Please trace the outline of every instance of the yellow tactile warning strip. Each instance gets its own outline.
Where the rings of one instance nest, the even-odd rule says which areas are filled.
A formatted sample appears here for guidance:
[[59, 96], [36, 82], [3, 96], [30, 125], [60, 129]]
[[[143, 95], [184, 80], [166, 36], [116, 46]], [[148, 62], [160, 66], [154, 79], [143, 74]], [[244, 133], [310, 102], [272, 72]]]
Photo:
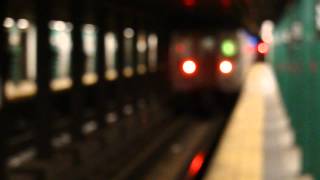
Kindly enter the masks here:
[[211, 180], [258, 180], [262, 179], [263, 154], [263, 119], [264, 115], [263, 100], [263, 96], [258, 92], [261, 88], [259, 84], [256, 84], [257, 80], [261, 74], [261, 66], [257, 65], [250, 71], [245, 88], [234, 111], [229, 124], [223, 137], [223, 140], [218, 149], [215, 161], [214, 161], [209, 170], [209, 173], [206, 179]]
[[260, 63], [253, 66], [250, 70], [247, 78], [240, 98], [231, 117], [230, 122], [224, 134], [223, 138], [216, 155], [209, 167], [205, 180], [289, 180], [300, 180], [301, 166], [301, 155], [298, 148], [294, 142], [294, 135], [280, 97], [277, 86], [271, 67], [267, 64]]

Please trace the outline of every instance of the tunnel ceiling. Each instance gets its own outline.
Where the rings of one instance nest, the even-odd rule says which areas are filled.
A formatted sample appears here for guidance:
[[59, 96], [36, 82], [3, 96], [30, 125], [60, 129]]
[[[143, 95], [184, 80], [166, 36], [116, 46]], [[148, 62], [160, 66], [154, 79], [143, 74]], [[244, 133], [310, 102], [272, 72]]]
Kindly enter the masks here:
[[244, 26], [253, 32], [257, 32], [260, 24], [263, 20], [268, 19], [277, 20], [281, 15], [285, 7], [294, 0], [150, 0], [114, 0], [115, 3], [119, 3], [123, 6], [133, 6], [145, 12], [164, 17], [168, 19], [169, 24], [173, 29], [178, 28], [193, 28], [210, 27], [214, 28], [218, 27], [227, 28], [232, 28], [240, 26]]
[[[115, 5], [121, 9], [135, 9], [139, 12], [143, 12], [144, 17], [153, 17], [157, 16], [166, 20], [165, 26], [171, 29], [193, 29], [208, 28], [217, 29], [217, 27], [222, 29], [239, 27], [245, 27], [255, 34], [261, 29], [259, 28], [262, 21], [268, 19], [276, 20], [280, 17], [286, 6], [292, 3], [295, 0], [93, 0], [83, 0], [91, 3], [88, 4], [97, 2], [102, 5]], [[23, 4], [33, 4], [28, 2], [34, 0], [10, 0], [11, 4], [21, 4], [21, 2], [26, 2]], [[56, 4], [60, 5], [72, 0], [51, 0]], [[21, 12], [26, 6], [24, 5], [17, 11]]]

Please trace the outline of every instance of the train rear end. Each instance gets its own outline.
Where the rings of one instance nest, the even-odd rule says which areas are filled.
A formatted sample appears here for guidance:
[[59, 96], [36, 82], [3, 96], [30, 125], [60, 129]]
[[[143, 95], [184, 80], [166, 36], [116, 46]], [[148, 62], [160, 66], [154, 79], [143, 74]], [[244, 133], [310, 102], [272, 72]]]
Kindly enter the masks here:
[[229, 101], [231, 96], [233, 100], [239, 94], [246, 71], [254, 59], [256, 45], [250, 39], [251, 36], [243, 31], [225, 32], [213, 34], [206, 33], [198, 34], [190, 33], [174, 34], [171, 39], [169, 61], [171, 83], [175, 96], [175, 104], [177, 112], [190, 112], [203, 115], [211, 114], [215, 109], [220, 110], [224, 107], [224, 102]]

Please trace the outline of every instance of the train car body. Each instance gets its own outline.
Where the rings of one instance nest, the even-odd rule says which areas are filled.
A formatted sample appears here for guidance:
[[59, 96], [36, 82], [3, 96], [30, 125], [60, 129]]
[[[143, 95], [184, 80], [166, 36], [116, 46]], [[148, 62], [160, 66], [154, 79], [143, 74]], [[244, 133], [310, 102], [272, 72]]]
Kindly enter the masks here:
[[[221, 94], [229, 95], [236, 94], [241, 90], [241, 86], [244, 80], [246, 72], [250, 65], [254, 60], [256, 53], [255, 49], [256, 45], [256, 42], [252, 40], [253, 37], [244, 31], [239, 30], [234, 32], [224, 32], [213, 34], [204, 33], [200, 34], [193, 34], [189, 33], [179, 34], [174, 34], [170, 46], [169, 64], [170, 72], [170, 77], [172, 88], [177, 97], [176, 101], [185, 104], [198, 104], [195, 106], [207, 106], [210, 110], [209, 106], [213, 106], [214, 96]], [[185, 100], [187, 99], [191, 99], [187, 102]]]

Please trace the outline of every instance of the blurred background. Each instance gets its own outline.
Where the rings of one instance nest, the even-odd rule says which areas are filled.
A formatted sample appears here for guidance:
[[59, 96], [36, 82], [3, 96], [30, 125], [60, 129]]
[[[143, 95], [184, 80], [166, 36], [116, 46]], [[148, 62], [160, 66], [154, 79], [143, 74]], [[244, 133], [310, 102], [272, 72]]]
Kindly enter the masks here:
[[167, 180], [184, 179], [233, 180], [244, 179], [248, 180], [263, 179], [274, 180], [295, 179], [299, 180], [320, 179], [320, 159], [317, 155], [320, 149], [319, 117], [320, 97], [318, 93], [320, 89], [319, 69], [320, 1], [312, 0], [120, 0], [1, 0], [0, 5], [0, 117], [1, 121], [0, 152], [0, 180], [58, 180], [146, 179]]

